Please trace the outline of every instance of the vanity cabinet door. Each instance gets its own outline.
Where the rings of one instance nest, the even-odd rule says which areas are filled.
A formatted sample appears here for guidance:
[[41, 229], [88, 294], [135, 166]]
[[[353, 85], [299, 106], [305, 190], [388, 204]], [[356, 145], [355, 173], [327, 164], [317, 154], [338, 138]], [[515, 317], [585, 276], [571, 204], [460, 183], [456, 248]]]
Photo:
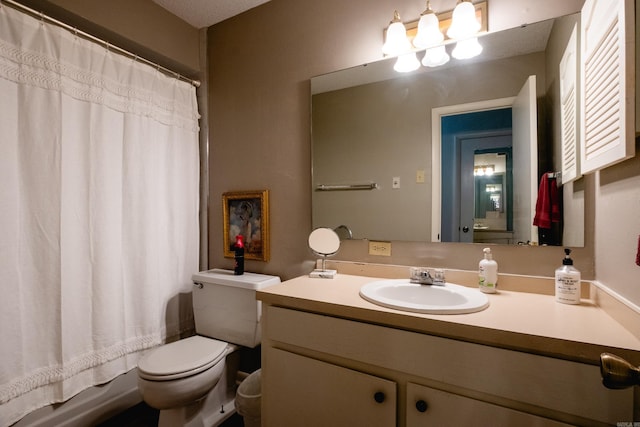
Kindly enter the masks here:
[[[262, 318], [263, 334], [262, 347], [263, 385], [267, 376], [267, 388], [263, 394], [263, 418], [266, 410], [271, 415], [271, 403], [280, 411], [287, 406], [286, 396], [301, 392], [305, 387], [300, 384], [312, 384], [316, 377], [321, 377], [318, 382], [337, 400], [335, 407], [349, 413], [365, 407], [359, 400], [352, 404], [349, 396], [353, 394], [350, 380], [333, 377], [336, 372], [345, 372], [351, 376], [368, 378], [373, 384], [385, 380], [366, 374], [381, 375], [402, 385], [399, 402], [398, 426], [413, 425], [405, 422], [404, 392], [409, 381], [428, 384], [464, 396], [473, 396], [488, 402], [508, 406], [517, 411], [523, 411], [558, 420], [573, 421], [575, 425], [610, 425], [633, 418], [634, 390], [610, 390], [602, 387], [599, 367], [550, 357], [531, 354], [359, 322], [323, 315], [266, 305]], [[282, 348], [311, 356], [308, 369], [284, 358]], [[333, 369], [314, 368], [319, 363], [317, 359], [343, 366], [328, 365]], [[271, 369], [292, 375], [292, 377], [272, 378]], [[272, 390], [278, 396], [283, 396], [284, 402], [271, 401]], [[501, 426], [493, 423], [471, 423], [477, 425]], [[270, 423], [266, 426], [286, 426], [291, 424]], [[357, 396], [371, 406], [370, 398]], [[305, 396], [295, 396], [296, 400], [307, 401]], [[368, 425], [354, 421], [353, 426]], [[466, 425], [452, 423], [434, 425]], [[281, 387], [290, 385], [284, 393]], [[324, 405], [330, 409], [334, 403]]]
[[262, 423], [267, 426], [301, 426], [310, 427], [343, 426], [347, 427], [360, 426], [396, 426], [396, 383], [384, 379], [274, 348], [266, 348], [263, 361], [262, 392]]
[[407, 383], [406, 412], [407, 427], [438, 426], [536, 426], [543, 427], [570, 426], [563, 423], [466, 397], [412, 383]]
[[581, 25], [581, 58], [582, 116], [581, 161], [583, 174], [592, 172], [634, 156], [635, 146], [634, 81], [635, 77], [634, 62], [635, 38], [634, 29], [634, 5], [632, 0], [586, 0], [582, 8]]

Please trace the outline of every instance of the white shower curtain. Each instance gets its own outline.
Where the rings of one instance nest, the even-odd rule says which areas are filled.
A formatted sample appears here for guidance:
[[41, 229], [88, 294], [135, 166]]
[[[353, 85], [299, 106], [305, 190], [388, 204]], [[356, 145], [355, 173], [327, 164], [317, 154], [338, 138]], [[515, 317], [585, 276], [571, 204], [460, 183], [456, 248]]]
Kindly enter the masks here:
[[189, 304], [179, 304], [191, 290], [190, 275], [198, 269], [198, 195], [199, 191], [198, 122], [195, 88], [144, 64], [110, 51], [107, 46], [87, 41], [63, 29], [4, 6], [0, 8], [0, 340], [0, 425], [9, 425], [30, 411], [51, 403], [65, 401], [87, 387], [108, 381], [136, 366], [140, 352], [193, 326]]

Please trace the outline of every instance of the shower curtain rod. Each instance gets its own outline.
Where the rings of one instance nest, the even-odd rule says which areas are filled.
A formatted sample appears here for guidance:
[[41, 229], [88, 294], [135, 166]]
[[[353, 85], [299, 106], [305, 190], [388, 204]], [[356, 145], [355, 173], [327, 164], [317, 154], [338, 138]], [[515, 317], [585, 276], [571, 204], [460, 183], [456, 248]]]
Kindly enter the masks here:
[[0, 0], [0, 7], [5, 3], [15, 8], [61, 27], [85, 38], [103, 45], [108, 49], [112, 50], [153, 67], [160, 71], [177, 79], [185, 81], [191, 84], [197, 88], [201, 85], [200, 81], [188, 78], [176, 72], [144, 58], [140, 56], [110, 43], [105, 40], [99, 38], [49, 16], [43, 13], [30, 8], [20, 3], [13, 0]]

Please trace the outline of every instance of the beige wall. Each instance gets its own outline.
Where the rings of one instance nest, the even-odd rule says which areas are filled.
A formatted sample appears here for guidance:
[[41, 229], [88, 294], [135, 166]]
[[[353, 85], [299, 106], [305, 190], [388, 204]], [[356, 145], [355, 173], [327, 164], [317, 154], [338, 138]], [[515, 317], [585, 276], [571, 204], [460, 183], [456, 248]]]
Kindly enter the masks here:
[[173, 70], [195, 79], [200, 78], [199, 31], [159, 6], [150, 0], [17, 0], [18, 2], [91, 34]]
[[[380, 59], [383, 32], [396, 8], [406, 20], [417, 19], [424, 7], [424, 2], [404, 0], [371, 2], [366, 0], [340, 1], [274, 0], [264, 5], [209, 28], [210, 93], [209, 108], [210, 118], [210, 266], [231, 267], [232, 261], [222, 256], [222, 219], [221, 196], [226, 191], [268, 188], [271, 192], [271, 261], [267, 263], [249, 261], [246, 266], [248, 270], [278, 274], [285, 279], [310, 271], [313, 257], [307, 248], [307, 238], [311, 225], [310, 97], [309, 79], [314, 76]], [[365, 243], [353, 241], [344, 243], [336, 258], [373, 262], [452, 267], [474, 270], [481, 255], [481, 247], [476, 245], [393, 243], [392, 258], [368, 256]], [[559, 2], [548, 0], [533, 5], [528, 0], [489, 0], [489, 26], [491, 30], [502, 29], [578, 11], [582, 4], [581, 0]], [[550, 276], [562, 259], [561, 248], [503, 248], [494, 251], [501, 271]], [[594, 278], [593, 248], [588, 234], [585, 247], [575, 251], [576, 263], [587, 278]], [[450, 10], [455, 4], [454, 0], [431, 2], [436, 11]], [[587, 216], [587, 223], [594, 218]]]
[[634, 158], [608, 168], [599, 173], [596, 195], [595, 265], [597, 280], [604, 284], [635, 305], [640, 307], [640, 266], [635, 264], [636, 253], [640, 248], [640, 157], [640, 145], [636, 139], [636, 154]]

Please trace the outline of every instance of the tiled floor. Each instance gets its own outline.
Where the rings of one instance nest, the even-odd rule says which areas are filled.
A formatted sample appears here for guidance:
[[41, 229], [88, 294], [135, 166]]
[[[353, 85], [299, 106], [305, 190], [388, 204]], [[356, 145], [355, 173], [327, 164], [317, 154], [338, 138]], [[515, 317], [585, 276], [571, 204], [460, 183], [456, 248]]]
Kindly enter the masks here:
[[[150, 407], [143, 402], [125, 411], [98, 425], [97, 427], [157, 427], [158, 423], [158, 411]], [[235, 414], [222, 424], [222, 427], [243, 427], [242, 417], [237, 414]]]

